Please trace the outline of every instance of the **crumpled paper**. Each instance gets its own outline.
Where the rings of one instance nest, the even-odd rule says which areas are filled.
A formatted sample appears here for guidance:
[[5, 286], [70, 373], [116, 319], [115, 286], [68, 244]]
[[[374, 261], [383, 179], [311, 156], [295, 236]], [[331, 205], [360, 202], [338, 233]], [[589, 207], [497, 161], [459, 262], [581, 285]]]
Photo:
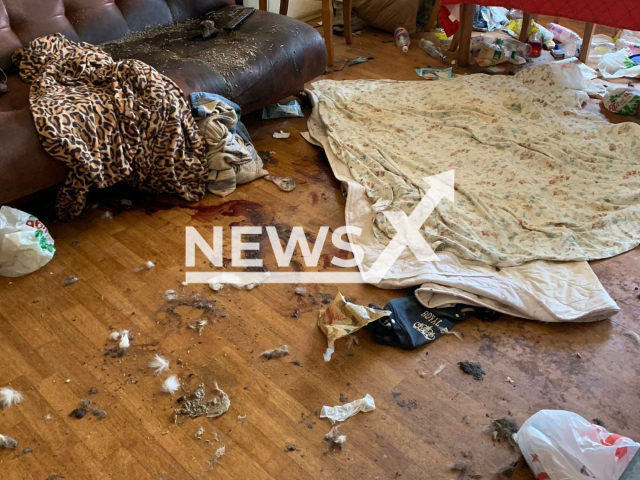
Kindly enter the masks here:
[[332, 424], [346, 420], [346, 419], [355, 415], [360, 412], [368, 412], [375, 409], [375, 403], [373, 397], [368, 394], [363, 398], [359, 399], [343, 405], [338, 405], [333, 407], [327, 406], [323, 406], [320, 413], [320, 418], [328, 418]]
[[327, 309], [319, 312], [318, 325], [321, 330], [327, 337], [328, 343], [328, 347], [324, 355], [324, 361], [329, 362], [332, 354], [335, 350], [334, 346], [335, 340], [353, 333], [368, 324], [383, 317], [391, 315], [391, 312], [386, 310], [379, 310], [347, 302], [341, 293], [339, 292]]

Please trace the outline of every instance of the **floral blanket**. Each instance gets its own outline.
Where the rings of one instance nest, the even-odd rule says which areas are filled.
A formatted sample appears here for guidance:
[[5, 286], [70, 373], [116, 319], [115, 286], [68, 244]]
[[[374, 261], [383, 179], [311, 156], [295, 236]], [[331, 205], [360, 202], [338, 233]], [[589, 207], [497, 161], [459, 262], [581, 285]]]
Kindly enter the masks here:
[[172, 192], [189, 201], [198, 201], [204, 194], [208, 170], [204, 155], [205, 145], [180, 89], [176, 84], [149, 66], [137, 60], [115, 61], [100, 49], [89, 44], [71, 42], [59, 33], [38, 38], [13, 54], [13, 61], [19, 66], [21, 78], [31, 85], [29, 97], [34, 121], [44, 149], [53, 157], [63, 162], [70, 170], [67, 180], [58, 195], [57, 211], [60, 218], [72, 218], [83, 210], [88, 190], [93, 186], [104, 188], [123, 180], [145, 190]]
[[316, 110], [335, 160], [347, 166], [354, 181], [363, 186], [374, 211], [373, 230], [377, 241], [386, 245], [396, 232], [382, 212], [399, 210], [409, 215], [430, 187], [421, 178], [455, 169], [455, 201], [442, 200], [423, 225], [422, 234], [434, 251], [451, 253], [460, 258], [498, 267], [514, 266], [537, 260], [570, 261], [607, 258], [634, 248], [640, 243], [640, 126], [633, 123], [611, 124], [581, 109], [583, 95], [560, 86], [549, 67], [533, 67], [510, 76], [466, 75], [432, 82], [358, 81], [318, 81], [312, 86], [318, 102]]

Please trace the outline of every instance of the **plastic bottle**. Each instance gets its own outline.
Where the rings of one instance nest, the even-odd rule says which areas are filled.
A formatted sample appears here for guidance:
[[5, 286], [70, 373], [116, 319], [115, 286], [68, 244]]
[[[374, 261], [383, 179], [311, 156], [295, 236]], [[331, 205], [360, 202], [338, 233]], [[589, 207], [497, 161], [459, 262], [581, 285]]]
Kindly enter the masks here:
[[410, 37], [408, 32], [406, 28], [402, 27], [398, 27], [394, 32], [394, 36], [396, 44], [404, 53], [407, 53], [409, 48], [410, 42]]
[[439, 47], [438, 47], [432, 42], [422, 37], [419, 44], [420, 48], [427, 52], [431, 56], [440, 60], [444, 62], [446, 60], [446, 56], [443, 53]]
[[531, 52], [530, 57], [538, 57], [541, 55], [542, 47], [542, 38], [540, 32], [535, 32], [528, 38], [528, 43], [531, 47]]
[[531, 57], [532, 51], [531, 45], [519, 41], [511, 38], [499, 38], [496, 40], [496, 44], [501, 45], [509, 57], [511, 52], [516, 52], [517, 55], [524, 57]]
[[554, 23], [549, 23], [546, 27], [553, 35], [555, 40], [559, 41], [563, 43], [567, 43], [571, 41], [576, 42], [583, 40], [577, 33], [570, 29], [558, 24]]

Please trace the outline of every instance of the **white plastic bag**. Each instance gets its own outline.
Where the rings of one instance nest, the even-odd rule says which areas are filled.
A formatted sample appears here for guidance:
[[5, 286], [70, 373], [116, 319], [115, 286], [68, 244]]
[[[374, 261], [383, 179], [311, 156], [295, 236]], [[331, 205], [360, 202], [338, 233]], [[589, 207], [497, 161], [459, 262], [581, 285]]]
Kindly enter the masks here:
[[608, 432], [605, 428], [591, 423], [575, 413], [559, 410], [541, 410], [526, 421], [515, 436], [517, 442], [527, 462], [537, 479], [542, 480], [585, 480], [589, 479], [604, 480], [618, 480], [639, 448], [640, 444], [620, 435]]
[[20, 210], [4, 206], [0, 210], [0, 275], [10, 277], [17, 277], [31, 273], [42, 267], [50, 261], [55, 252], [54, 242], [47, 229], [37, 218]]
[[628, 77], [633, 78], [640, 77], [640, 65], [635, 65], [633, 61], [630, 60], [627, 49], [623, 49], [616, 52], [603, 55], [598, 65], [598, 69], [605, 79]]

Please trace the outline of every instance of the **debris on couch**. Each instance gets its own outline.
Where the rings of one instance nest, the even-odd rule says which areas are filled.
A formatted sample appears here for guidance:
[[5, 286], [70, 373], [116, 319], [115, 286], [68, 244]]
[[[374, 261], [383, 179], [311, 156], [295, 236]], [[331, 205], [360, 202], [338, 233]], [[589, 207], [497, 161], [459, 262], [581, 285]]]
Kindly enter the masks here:
[[20, 210], [3, 205], [0, 209], [0, 276], [15, 277], [26, 275], [39, 269], [48, 263], [53, 257], [55, 253], [54, 241], [47, 229], [36, 217]]

